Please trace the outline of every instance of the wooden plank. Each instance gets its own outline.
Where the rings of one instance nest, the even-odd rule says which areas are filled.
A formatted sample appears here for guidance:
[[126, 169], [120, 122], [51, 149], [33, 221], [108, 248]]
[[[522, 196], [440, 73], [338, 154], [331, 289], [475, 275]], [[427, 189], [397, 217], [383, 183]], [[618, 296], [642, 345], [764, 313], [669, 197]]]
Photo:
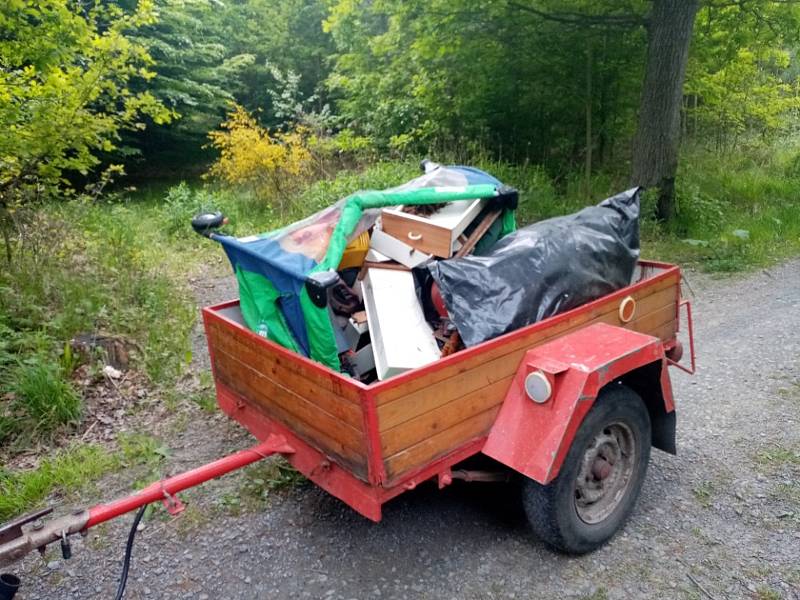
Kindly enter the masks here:
[[453, 427], [427, 438], [419, 443], [388, 458], [385, 463], [388, 476], [393, 478], [404, 472], [430, 461], [449, 452], [455, 448], [470, 440], [485, 436], [493, 424], [500, 407], [499, 405], [465, 420]]
[[[520, 360], [510, 360], [506, 355], [484, 364], [461, 375], [436, 383], [433, 394], [431, 389], [427, 388], [414, 392], [396, 400], [379, 406], [377, 410], [378, 414], [379, 427], [382, 432], [392, 428], [418, 415], [434, 409], [450, 402], [455, 398], [468, 394], [511, 376], [516, 372]], [[523, 354], [522, 350], [510, 354]]]
[[[376, 399], [378, 406], [406, 396], [411, 393], [428, 387], [443, 380], [461, 375], [484, 363], [520, 350], [529, 348], [534, 345], [561, 335], [592, 322], [606, 322], [619, 325], [619, 320], [610, 318], [616, 316], [620, 302], [625, 295], [601, 303], [590, 310], [576, 309], [576, 313], [555, 324], [547, 326], [547, 320], [542, 321], [533, 326], [533, 330], [526, 335], [489, 349], [403, 384], [378, 393]], [[662, 290], [670, 290], [664, 293], [664, 298], [671, 295], [677, 303], [679, 279], [677, 275], [655, 283], [632, 294], [638, 303]]]
[[290, 389], [293, 393], [307, 400], [320, 409], [358, 430], [363, 430], [363, 409], [350, 401], [314, 384], [313, 382], [291, 370], [285, 369], [265, 359], [264, 354], [256, 351], [240, 343], [239, 338], [228, 338], [223, 339], [214, 338], [215, 353], [222, 352], [237, 359], [284, 388]]
[[492, 384], [458, 398], [433, 410], [428, 411], [413, 419], [405, 422], [381, 434], [382, 449], [385, 456], [392, 456], [404, 448], [408, 448], [442, 431], [457, 426], [460, 422], [502, 403], [514, 375], [510, 375]]
[[648, 333], [657, 330], [663, 325], [672, 321], [675, 319], [675, 305], [668, 305], [631, 321], [628, 328], [641, 332]]
[[[475, 364], [473, 360], [465, 361], [466, 365], [455, 372], [451, 371], [450, 377], [439, 377], [440, 372], [434, 373], [425, 378], [429, 383], [424, 388], [413, 391], [405, 391], [419, 386], [408, 385], [392, 389], [379, 395], [378, 400], [378, 410], [382, 429], [391, 427], [397, 424], [397, 413], [399, 407], [387, 408], [400, 401], [407, 411], [413, 411], [414, 403], [430, 396], [428, 386], [450, 379], [457, 379], [459, 389], [466, 393], [492, 382], [492, 373], [496, 373], [499, 378], [515, 371], [520, 357], [524, 351], [549, 340], [595, 322], [604, 322], [616, 325], [622, 325], [618, 317], [619, 302], [615, 303], [588, 321], [576, 318], [561, 323], [556, 327], [540, 330], [525, 338], [524, 343], [502, 346], [493, 352], [494, 356], [485, 356]], [[636, 313], [640, 316], [632, 322], [636, 323], [649, 312], [669, 307], [675, 312], [675, 302], [674, 287], [658, 291], [637, 301]], [[438, 399], [440, 404], [449, 401], [453, 396]], [[479, 369], [484, 365], [488, 365], [491, 369]]]
[[310, 443], [318, 442], [327, 445], [329, 449], [350, 458], [366, 455], [364, 433], [335, 418], [286, 388], [266, 377], [238, 359], [223, 352], [215, 356], [215, 371], [220, 382], [234, 391], [254, 406], [258, 406], [271, 416], [281, 421], [294, 430], [299, 427], [311, 428], [320, 434], [320, 440], [308, 439]]
[[[425, 437], [453, 426], [472, 415], [485, 411], [492, 406], [501, 404], [517, 369], [519, 360], [512, 361], [502, 357], [462, 377], [453, 378], [440, 383], [432, 390], [424, 390], [415, 394], [406, 403], [405, 399], [382, 406], [379, 415], [382, 444], [384, 455], [389, 456], [420, 441]], [[627, 324], [629, 329], [656, 331], [674, 320], [674, 305], [668, 305]], [[458, 394], [465, 377], [479, 381], [495, 381], [489, 385], [467, 393]], [[525, 351], [520, 351], [520, 361]], [[612, 315], [604, 317], [612, 321]]]
[[[404, 453], [431, 436], [452, 441], [452, 448], [465, 443], [481, 432], [470, 429], [462, 436], [462, 423], [501, 405], [521, 359], [527, 348], [523, 348], [484, 364], [461, 376], [456, 376], [394, 402], [378, 407], [382, 445], [388, 471], [394, 476], [425, 464], [427, 457], [416, 463]], [[644, 305], [649, 307], [663, 305], [624, 325], [628, 328], [648, 333], [662, 339], [671, 339], [676, 327], [674, 294], [666, 290]], [[595, 317], [591, 322], [604, 322], [621, 325], [616, 310]], [[433, 448], [431, 456], [446, 453], [448, 448]], [[560, 333], [542, 337], [540, 344], [564, 334]], [[471, 391], [470, 387], [482, 383], [484, 387]], [[579, 329], [589, 323], [575, 325], [570, 329]], [[396, 456], [404, 456], [401, 462]]]
[[[385, 438], [390, 432], [381, 432], [381, 438], [386, 449], [394, 450], [396, 441], [402, 438], [411, 440], [420, 439], [418, 443], [404, 449], [400, 449], [391, 454], [384, 451], [386, 469], [389, 477], [397, 477], [403, 473], [417, 468], [457, 447], [466, 443], [471, 439], [487, 435], [504, 399], [506, 391], [513, 378], [513, 374], [505, 379], [499, 380], [496, 385], [504, 389], [497, 391], [497, 403], [484, 412], [468, 416], [448, 428], [444, 422], [436, 427], [447, 427], [433, 435], [429, 433], [437, 429], [432, 427], [430, 421], [435, 420], [436, 410], [421, 415], [413, 421], [405, 421], [398, 426], [391, 433], [392, 438]], [[651, 330], [647, 333], [666, 341], [673, 338], [677, 327], [677, 320], [673, 319]], [[450, 418], [461, 419], [457, 411], [462, 399], [456, 399], [444, 405], [445, 410], [454, 407]], [[430, 390], [431, 397], [438, 397], [438, 389]], [[413, 430], [406, 432], [401, 431], [413, 422]], [[513, 360], [515, 373], [519, 360]], [[513, 353], [522, 356], [524, 350]], [[493, 405], [487, 398], [486, 405]], [[629, 327], [634, 328], [635, 323], [630, 323]], [[425, 440], [422, 431], [428, 436]]]
[[[513, 351], [456, 376], [437, 382], [431, 386], [414, 392], [390, 402], [378, 405], [379, 428], [383, 432], [419, 415], [437, 408], [492, 383], [512, 376], [516, 371], [524, 353], [529, 349], [559, 336], [596, 322], [604, 322], [615, 325], [622, 325], [616, 311], [609, 311], [587, 323], [573, 324], [568, 331], [551, 334], [550, 330], [543, 332], [540, 340], [531, 340], [525, 348]], [[669, 302], [669, 290], [665, 290], [651, 297], [653, 305], [662, 305], [658, 309], [642, 315], [627, 325], [628, 328], [647, 333], [674, 318], [675, 310], [674, 302], [662, 306], [663, 301]]]
[[242, 349], [247, 349], [253, 352], [258, 358], [258, 369], [266, 373], [270, 372], [274, 374], [276, 378], [288, 377], [292, 374], [308, 381], [318, 393], [331, 393], [335, 396], [360, 406], [361, 402], [361, 390], [354, 385], [347, 385], [347, 381], [341, 381], [331, 376], [327, 376], [317, 370], [307, 367], [299, 358], [295, 360], [279, 355], [272, 347], [250, 336], [227, 324], [211, 322], [207, 331], [212, 351], [218, 346], [222, 349], [226, 349], [233, 353]]

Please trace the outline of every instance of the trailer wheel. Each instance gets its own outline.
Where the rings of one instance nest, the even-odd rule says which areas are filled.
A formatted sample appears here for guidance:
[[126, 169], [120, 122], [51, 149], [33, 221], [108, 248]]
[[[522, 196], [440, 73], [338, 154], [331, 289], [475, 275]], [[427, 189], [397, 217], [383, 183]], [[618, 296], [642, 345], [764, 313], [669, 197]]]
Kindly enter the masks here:
[[523, 487], [523, 502], [526, 514], [536, 534], [548, 544], [563, 552], [579, 554], [594, 550], [609, 540], [624, 523], [634, 507], [644, 481], [650, 454], [651, 438], [651, 425], [647, 410], [639, 395], [623, 385], [615, 385], [602, 391], [578, 430], [558, 475], [549, 485], [542, 485], [530, 479], [526, 480]]

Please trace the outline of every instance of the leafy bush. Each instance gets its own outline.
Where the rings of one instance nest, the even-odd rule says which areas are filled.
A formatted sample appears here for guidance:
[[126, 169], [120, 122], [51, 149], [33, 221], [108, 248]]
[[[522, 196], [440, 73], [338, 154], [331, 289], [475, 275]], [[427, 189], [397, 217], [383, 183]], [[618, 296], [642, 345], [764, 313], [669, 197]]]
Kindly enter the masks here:
[[20, 365], [14, 375], [11, 390], [14, 394], [14, 406], [23, 412], [26, 418], [42, 431], [49, 431], [60, 425], [75, 422], [80, 417], [82, 405], [80, 398], [69, 382], [65, 380], [60, 366], [46, 361], [33, 360], [29, 363]]
[[209, 132], [210, 144], [220, 152], [220, 156], [210, 169], [208, 175], [219, 179], [231, 185], [247, 189], [266, 201], [276, 205], [283, 213], [288, 207], [292, 193], [300, 189], [311, 173], [312, 159], [303, 128], [289, 133], [270, 132], [259, 125], [255, 119], [241, 106], [235, 105], [221, 126], [222, 130]]
[[132, 34], [140, 27], [155, 22], [154, 2], [139, 2], [134, 10], [126, 11], [116, 5], [97, 3], [90, 8], [65, 0], [22, 0], [1, 3], [0, 18], [5, 33], [0, 39], [0, 54], [3, 58], [3, 68], [0, 72], [1, 105], [0, 114], [0, 210], [0, 225], [13, 224], [12, 208], [70, 188], [66, 173], [86, 173], [101, 163], [98, 154], [114, 151], [122, 130], [143, 129], [142, 117], [148, 116], [156, 123], [168, 122], [174, 115], [149, 92], [134, 90], [132, 84], [144, 82], [155, 74], [148, 70], [152, 61], [145, 49]]

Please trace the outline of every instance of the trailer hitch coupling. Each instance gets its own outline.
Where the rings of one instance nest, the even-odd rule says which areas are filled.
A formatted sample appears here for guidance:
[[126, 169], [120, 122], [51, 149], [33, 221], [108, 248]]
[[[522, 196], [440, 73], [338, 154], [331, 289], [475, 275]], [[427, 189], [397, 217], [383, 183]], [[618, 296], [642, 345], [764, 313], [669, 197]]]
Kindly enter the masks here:
[[66, 557], [72, 554], [69, 544], [65, 542], [67, 536], [80, 532], [85, 529], [89, 519], [89, 510], [82, 509], [47, 522], [42, 522], [41, 517], [52, 512], [51, 508], [28, 515], [2, 526], [0, 530], [0, 567], [7, 565], [18, 560], [35, 549], [42, 549], [53, 542], [60, 541], [62, 545], [62, 554]]

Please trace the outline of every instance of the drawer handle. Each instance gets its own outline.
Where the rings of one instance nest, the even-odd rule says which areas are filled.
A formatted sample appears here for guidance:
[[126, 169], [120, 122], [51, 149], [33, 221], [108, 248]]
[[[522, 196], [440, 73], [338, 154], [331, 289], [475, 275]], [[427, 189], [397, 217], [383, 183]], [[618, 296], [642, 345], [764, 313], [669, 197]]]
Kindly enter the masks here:
[[420, 241], [423, 237], [421, 233], [413, 232], [409, 232], [407, 235], [408, 239], [414, 241]]

